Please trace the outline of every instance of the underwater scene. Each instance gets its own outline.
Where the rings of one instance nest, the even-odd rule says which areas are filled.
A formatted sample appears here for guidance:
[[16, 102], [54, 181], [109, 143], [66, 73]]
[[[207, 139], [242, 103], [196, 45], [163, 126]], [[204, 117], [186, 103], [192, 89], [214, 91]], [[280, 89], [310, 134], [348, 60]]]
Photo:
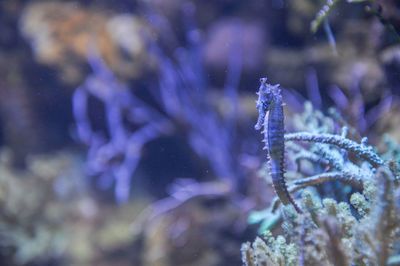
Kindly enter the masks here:
[[117, 1], [99, 0], [2, 0], [0, 8], [0, 266], [232, 266], [292, 266], [363, 266], [400, 265], [400, 0], [121, 0]]

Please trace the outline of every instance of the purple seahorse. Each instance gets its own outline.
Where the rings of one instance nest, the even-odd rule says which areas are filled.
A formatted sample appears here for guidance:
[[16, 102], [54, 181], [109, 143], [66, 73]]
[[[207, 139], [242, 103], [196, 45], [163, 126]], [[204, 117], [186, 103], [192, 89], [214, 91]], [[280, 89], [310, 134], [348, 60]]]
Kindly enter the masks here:
[[267, 83], [267, 78], [261, 78], [260, 80], [261, 84], [258, 93], [257, 107], [259, 114], [258, 120], [255, 129], [258, 130], [264, 125], [264, 139], [269, 158], [270, 174], [271, 174], [274, 188], [281, 202], [285, 205], [292, 204], [298, 213], [302, 213], [300, 209], [289, 194], [284, 176], [285, 171], [284, 168], [284, 153], [285, 149], [284, 140], [284, 120], [281, 91], [280, 92], [279, 84], [275, 85], [271, 85]]

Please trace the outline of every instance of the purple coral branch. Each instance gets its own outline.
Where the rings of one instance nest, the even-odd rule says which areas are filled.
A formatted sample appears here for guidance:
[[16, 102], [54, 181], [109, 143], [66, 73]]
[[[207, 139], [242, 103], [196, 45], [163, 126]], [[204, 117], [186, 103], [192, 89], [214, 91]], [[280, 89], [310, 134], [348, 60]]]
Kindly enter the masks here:
[[[199, 33], [196, 29], [189, 26], [193, 23], [187, 23], [189, 44], [188, 48], [180, 47], [175, 50], [175, 62], [171, 59], [164, 55], [160, 48], [155, 45], [151, 45], [151, 50], [157, 59], [160, 67], [160, 87], [161, 103], [168, 115], [181, 123], [183, 122], [189, 129], [188, 138], [193, 150], [202, 157], [207, 159], [217, 177], [235, 182], [238, 176], [235, 172], [232, 154], [233, 142], [235, 138], [235, 122], [237, 118], [235, 114], [238, 104], [238, 95], [237, 90], [240, 78], [241, 68], [241, 54], [235, 54], [231, 57], [228, 69], [227, 82], [224, 90], [226, 98], [232, 103], [233, 112], [225, 120], [217, 118], [218, 116], [208, 103], [206, 79], [204, 76], [203, 64], [201, 62], [201, 46]], [[239, 40], [235, 40], [235, 44], [232, 48], [237, 52], [241, 50]], [[189, 5], [185, 10], [189, 16], [192, 11]], [[240, 24], [237, 29], [240, 30]]]
[[87, 115], [87, 107], [88, 95], [86, 91], [80, 87], [78, 87], [73, 94], [72, 101], [73, 108], [73, 112], [75, 119], [77, 132], [78, 136], [77, 136], [80, 141], [89, 146], [91, 139], [92, 135], [92, 131], [88, 116]]
[[152, 204], [143, 210], [137, 219], [133, 222], [131, 226], [131, 230], [133, 234], [137, 234], [143, 231], [143, 227], [145, 223], [173, 210], [188, 201], [197, 197], [208, 196], [221, 196], [228, 195], [231, 191], [231, 187], [229, 184], [220, 182], [207, 182], [199, 183], [195, 181], [190, 181], [183, 185], [176, 184], [172, 190], [169, 197], [160, 200]]
[[319, 89], [318, 82], [317, 74], [315, 69], [313, 68], [308, 68], [305, 75], [307, 93], [313, 105], [316, 109], [321, 109], [322, 103], [322, 101]]
[[373, 151], [372, 147], [367, 146], [363, 143], [359, 144], [352, 140], [343, 137], [339, 135], [329, 134], [316, 134], [305, 132], [299, 132], [295, 133], [285, 134], [285, 141], [302, 141], [323, 143], [328, 144], [335, 145], [341, 148], [358, 156], [363, 159], [368, 161], [372, 166], [377, 167], [384, 164], [384, 161]]
[[346, 110], [344, 109], [348, 107], [349, 102], [346, 96], [343, 92], [338, 86], [334, 85], [329, 88], [328, 93], [330, 97], [334, 102], [336, 106], [337, 106], [342, 110]]
[[385, 114], [389, 112], [391, 108], [393, 100], [393, 96], [389, 92], [388, 95], [384, 96], [382, 100], [379, 103], [379, 104], [372, 108], [365, 114], [365, 118], [368, 124], [368, 127], [372, 126], [375, 122]]
[[[77, 127], [78, 137], [80, 141], [89, 147], [87, 158], [87, 168], [89, 175], [100, 175], [99, 183], [102, 188], [106, 188], [115, 183], [115, 195], [117, 202], [121, 203], [128, 200], [131, 184], [131, 177], [138, 164], [143, 146], [150, 141], [169, 131], [171, 126], [167, 119], [160, 114], [159, 112], [131, 94], [129, 89], [117, 81], [113, 74], [101, 59], [97, 53], [93, 52], [88, 55], [88, 61], [93, 70], [93, 74], [89, 75], [84, 84], [75, 90], [73, 97], [73, 109]], [[88, 99], [91, 95], [101, 101], [104, 105], [106, 116], [106, 132], [96, 132], [91, 128], [88, 112]], [[138, 130], [134, 131], [128, 130], [124, 121], [124, 112], [130, 115], [126, 118], [130, 122], [143, 125]]]
[[[193, 150], [208, 161], [217, 178], [224, 179], [227, 183], [236, 184], [239, 177], [232, 150], [238, 147], [234, 145], [238, 102], [238, 87], [240, 79], [242, 58], [240, 39], [234, 40], [232, 47], [233, 51], [228, 68], [227, 82], [224, 90], [226, 98], [232, 103], [233, 109], [226, 118], [220, 119], [218, 114], [212, 108], [207, 97], [207, 81], [202, 61], [202, 47], [200, 31], [196, 27], [193, 19], [195, 10], [193, 5], [187, 3], [184, 7], [185, 23], [188, 43], [188, 47], [180, 47], [175, 50], [174, 58], [167, 57], [160, 48], [154, 42], [150, 42], [149, 48], [159, 65], [159, 89], [154, 92], [155, 99], [161, 106], [163, 113], [139, 99], [125, 86], [119, 82], [100, 57], [96, 49], [92, 49], [88, 55], [88, 61], [93, 71], [82, 86], [74, 93], [74, 114], [77, 121], [78, 138], [89, 147], [87, 163], [88, 172], [93, 175], [100, 175], [99, 180], [103, 188], [115, 184], [115, 195], [118, 202], [125, 202], [128, 198], [131, 185], [131, 177], [139, 162], [141, 150], [146, 143], [170, 131], [174, 123], [180, 126], [184, 126], [187, 131], [188, 142], [192, 146]], [[88, 97], [93, 97], [103, 103], [106, 115], [105, 124], [106, 128], [102, 131], [94, 131], [91, 127], [88, 112]], [[147, 16], [153, 26], [172, 32], [168, 23], [161, 25], [162, 17], [152, 14]], [[127, 127], [126, 123], [132, 123], [137, 129], [133, 131]], [[238, 22], [237, 28], [238, 32], [242, 29]]]

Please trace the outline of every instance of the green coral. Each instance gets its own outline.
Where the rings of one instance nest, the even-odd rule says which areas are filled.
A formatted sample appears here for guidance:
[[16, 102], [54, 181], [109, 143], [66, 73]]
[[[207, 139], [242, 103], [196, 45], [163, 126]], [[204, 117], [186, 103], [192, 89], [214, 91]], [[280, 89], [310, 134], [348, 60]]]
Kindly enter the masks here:
[[[391, 248], [400, 241], [399, 226], [399, 209], [395, 200], [395, 189], [398, 185], [398, 162], [399, 146], [385, 136], [386, 151], [380, 155], [374, 147], [367, 144], [367, 139], [359, 137], [356, 130], [347, 124], [337, 116], [328, 117], [314, 110], [310, 103], [306, 103], [304, 112], [294, 117], [294, 128], [306, 132], [289, 134], [285, 136], [290, 161], [295, 162], [296, 170], [288, 166], [287, 171], [289, 190], [292, 194], [301, 191], [301, 207], [304, 213], [299, 215], [291, 206], [279, 206], [279, 200], [275, 199], [268, 209], [251, 213], [249, 219], [251, 223], [261, 222], [260, 232], [264, 232], [264, 239], [258, 238], [253, 244], [247, 243], [242, 246], [243, 261], [245, 265], [383, 265], [397, 262], [399, 253]], [[333, 180], [342, 181], [339, 191], [342, 201], [336, 200], [318, 191], [315, 187]], [[284, 233], [274, 238], [271, 233], [280, 223]], [[298, 144], [291, 140], [306, 140], [306, 143]], [[264, 177], [269, 175], [263, 171]]]
[[264, 235], [264, 240], [258, 237], [256, 239], [252, 244], [248, 242], [242, 245], [241, 251], [242, 251], [243, 262], [246, 266], [265, 265], [279, 266], [288, 265], [295, 265], [298, 261], [297, 257], [298, 253], [296, 246], [292, 243], [286, 243], [286, 239], [282, 236], [279, 236], [275, 239], [270, 232], [266, 231]]
[[242, 245], [243, 262], [247, 265], [384, 265], [391, 261], [395, 261], [398, 255], [391, 249], [391, 245], [399, 240], [399, 212], [394, 201], [394, 180], [390, 171], [386, 167], [382, 167], [377, 170], [375, 177], [379, 182], [375, 195], [369, 200], [362, 193], [354, 193], [351, 197], [351, 203], [358, 211], [359, 220], [352, 214], [350, 204], [343, 202], [338, 202], [330, 198], [321, 199], [309, 189], [302, 193], [302, 206], [309, 211], [303, 214], [299, 214], [287, 208], [281, 209], [284, 219], [283, 227], [285, 234], [274, 238], [269, 230], [264, 235], [264, 240], [257, 238], [253, 244], [247, 243]]

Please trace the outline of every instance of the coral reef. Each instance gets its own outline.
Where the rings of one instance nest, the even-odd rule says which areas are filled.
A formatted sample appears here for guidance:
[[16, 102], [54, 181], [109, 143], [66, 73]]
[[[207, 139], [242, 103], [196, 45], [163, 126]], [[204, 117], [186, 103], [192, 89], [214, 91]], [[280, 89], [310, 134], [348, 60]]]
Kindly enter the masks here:
[[[142, 254], [144, 265], [157, 265], [161, 266], [172, 265], [224, 265], [235, 264], [240, 258], [240, 245], [243, 241], [243, 223], [245, 222], [242, 209], [236, 207], [236, 202], [232, 201], [228, 189], [214, 184], [208, 184], [208, 187], [203, 185], [208, 192], [197, 196], [188, 192], [179, 192], [188, 196], [187, 200], [171, 208], [171, 203], [164, 200], [151, 205], [147, 211], [131, 225], [132, 231], [142, 239], [144, 249]], [[195, 193], [200, 189], [196, 188]], [[163, 207], [169, 210], [162, 209]]]
[[[143, 0], [127, 1], [89, 0], [81, 1], [13, 0], [0, 3], [0, 265], [97, 265], [237, 265], [241, 262], [240, 244], [256, 237], [257, 227], [264, 236], [243, 247], [243, 257], [249, 264], [292, 265], [400, 264], [398, 229], [392, 218], [398, 219], [400, 160], [399, 112], [399, 45], [397, 34], [400, 24], [399, 2], [394, 0], [302, 0], [207, 1], [197, 0]], [[278, 97], [269, 102], [268, 95], [261, 93], [262, 105], [270, 104], [270, 123], [266, 122], [265, 108], [254, 109], [254, 91], [259, 77], [267, 74], [270, 81], [279, 81], [283, 88]], [[269, 124], [274, 130], [262, 136], [252, 128], [260, 110], [259, 126]], [[266, 144], [271, 161], [265, 161], [266, 153], [259, 142], [270, 139]], [[298, 205], [299, 213], [294, 210], [290, 199]], [[285, 125], [279, 118], [285, 114]]]
[[[242, 258], [245, 265], [385, 265], [390, 261], [394, 261], [399, 251], [394, 247], [400, 240], [398, 221], [400, 217], [397, 191], [399, 186], [398, 177], [399, 162], [395, 155], [398, 145], [386, 136], [386, 152], [380, 156], [376, 152], [373, 147], [367, 144], [367, 138], [363, 138], [360, 144], [348, 138], [358, 132], [347, 124], [342, 127], [338, 121], [312, 109], [311, 103], [306, 103], [305, 112], [294, 118], [294, 128], [310, 132], [300, 132], [285, 134], [284, 138], [287, 143], [293, 169], [289, 167], [287, 173], [291, 184], [289, 190], [292, 193], [303, 189], [301, 198], [302, 202], [301, 207], [302, 213], [297, 212], [290, 206], [283, 206], [276, 211], [279, 201], [288, 204], [277, 191], [278, 197], [269, 209], [259, 212], [253, 212], [248, 219], [252, 223], [263, 221], [259, 231], [264, 234], [264, 240], [257, 238], [252, 244], [246, 243], [242, 245]], [[282, 220], [282, 228], [285, 233], [274, 238], [270, 232], [277, 224]], [[296, 144], [291, 141], [309, 142], [307, 145]], [[341, 127], [341, 134], [329, 134], [334, 132]], [[272, 170], [272, 174], [265, 174], [267, 181], [270, 175], [274, 178]], [[333, 108], [330, 113], [335, 114]]]
[[[217, 179], [227, 183], [236, 192], [246, 190], [245, 168], [241, 167], [240, 156], [247, 156], [248, 152], [242, 143], [252, 141], [244, 135], [239, 137], [239, 130], [243, 129], [248, 116], [239, 116], [241, 105], [238, 89], [242, 68], [242, 54], [235, 54], [229, 58], [226, 80], [223, 91], [219, 96], [220, 102], [225, 101], [230, 103], [220, 111], [210, 100], [212, 91], [209, 87], [200, 50], [203, 44], [193, 19], [195, 10], [194, 5], [188, 4], [184, 10], [183, 17], [187, 24], [186, 38], [187, 42], [186, 46], [175, 47], [174, 57], [168, 56], [162, 44], [154, 43], [150, 44], [150, 50], [157, 62], [159, 70], [158, 79], [159, 85], [154, 90], [156, 105], [141, 99], [140, 95], [120, 81], [95, 51], [89, 53], [88, 60], [93, 72], [74, 93], [73, 100], [74, 114], [77, 126], [77, 139], [89, 148], [87, 162], [89, 175], [99, 176], [99, 181], [106, 189], [114, 185], [115, 196], [118, 202], [125, 202], [129, 199], [131, 188], [131, 180], [140, 160], [142, 148], [150, 142], [175, 133], [180, 130], [185, 142], [195, 154], [204, 160], [211, 169], [210, 173]], [[93, 118], [90, 114], [90, 98], [95, 98], [102, 105], [106, 116], [104, 130], [95, 130]], [[173, 32], [166, 22], [159, 31]], [[241, 44], [231, 46], [231, 50], [241, 50]], [[238, 31], [241, 32], [241, 24], [237, 23]], [[153, 21], [154, 28], [160, 25]]]
[[390, 171], [384, 167], [379, 167], [374, 177], [363, 190], [363, 194], [357, 192], [353, 194], [350, 199], [351, 206], [357, 210], [357, 215], [353, 215], [350, 205], [344, 202], [338, 202], [330, 198], [321, 199], [309, 189], [302, 193], [302, 208], [307, 211], [303, 214], [298, 214], [287, 208], [281, 211], [284, 218], [283, 227], [286, 237], [281, 235], [274, 239], [270, 231], [264, 232], [264, 240], [257, 238], [252, 244], [248, 243], [242, 245], [242, 257], [245, 265], [386, 265], [389, 261], [393, 261], [398, 252], [393, 246], [399, 242], [399, 226], [398, 221], [400, 213], [396, 201], [394, 179]]
[[[60, 151], [56, 154], [28, 156], [26, 170], [16, 170], [13, 166], [13, 151], [3, 148], [0, 154], [0, 203], [2, 212], [0, 221], [1, 249], [1, 255], [0, 264], [5, 265], [62, 265], [66, 262], [77, 265], [98, 265], [96, 261], [106, 262], [108, 254], [104, 254], [104, 250], [111, 252], [120, 252], [129, 248], [135, 237], [129, 232], [132, 219], [141, 211], [145, 202], [139, 200], [134, 203], [118, 209], [103, 206], [87, 193], [88, 188], [82, 172], [82, 165], [76, 155], [70, 151]], [[133, 261], [138, 263], [138, 255]], [[131, 257], [135, 257], [133, 252]]]

